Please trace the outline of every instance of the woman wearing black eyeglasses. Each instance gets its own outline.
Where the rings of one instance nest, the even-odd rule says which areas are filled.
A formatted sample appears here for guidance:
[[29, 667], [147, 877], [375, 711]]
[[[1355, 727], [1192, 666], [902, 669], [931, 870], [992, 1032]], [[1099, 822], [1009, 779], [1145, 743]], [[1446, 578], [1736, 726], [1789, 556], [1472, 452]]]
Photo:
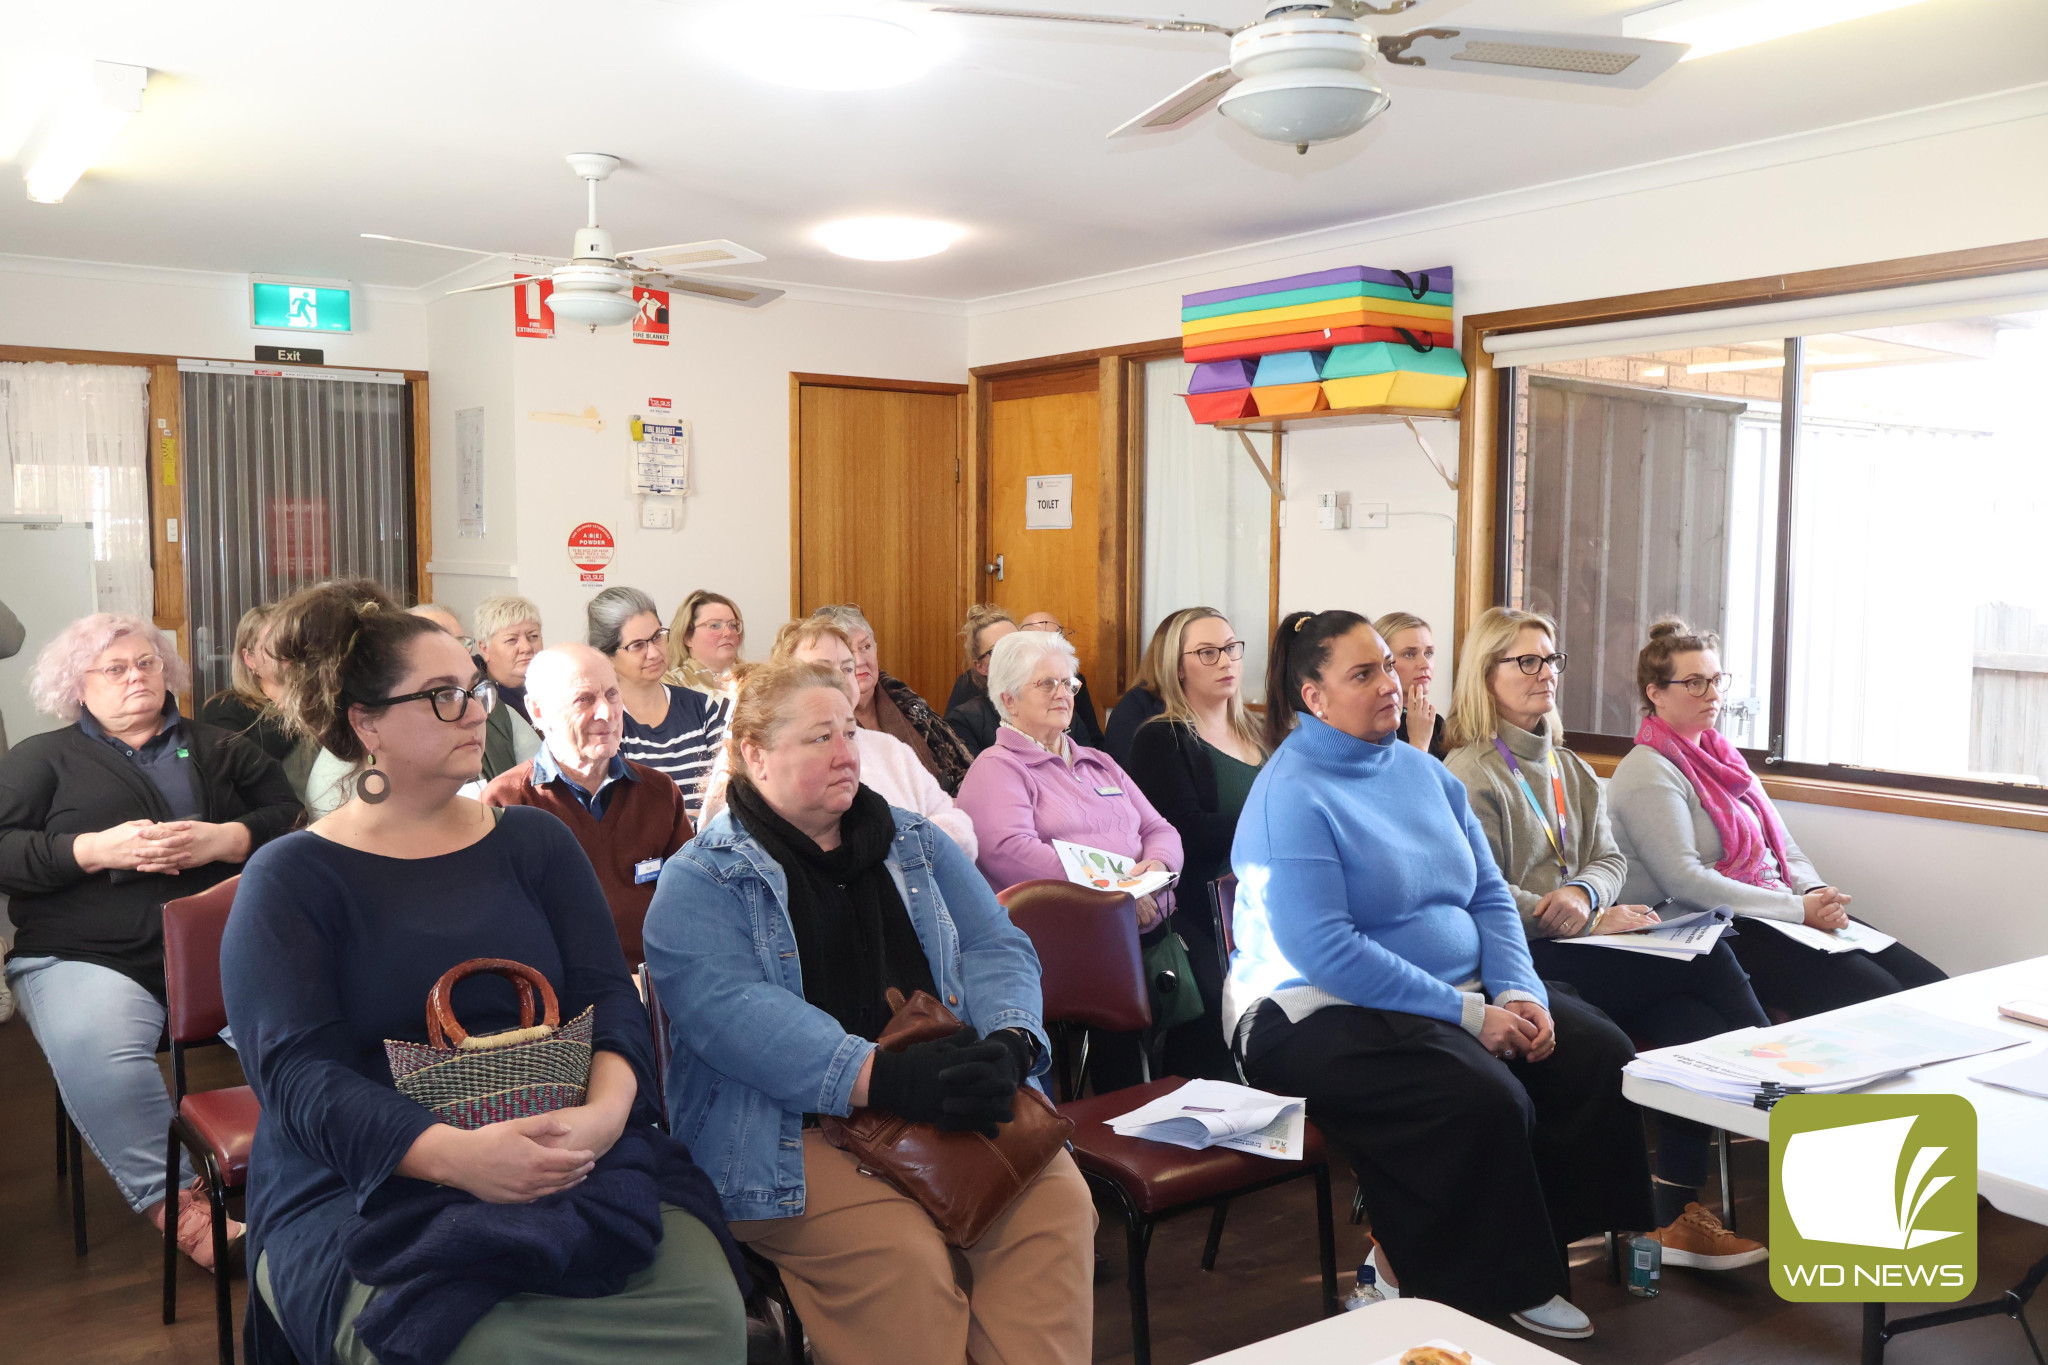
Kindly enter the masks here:
[[606, 655], [614, 666], [625, 711], [619, 756], [665, 772], [683, 792], [686, 813], [693, 827], [698, 825], [703, 791], [723, 739], [731, 708], [731, 698], [668, 681], [670, 629], [663, 627], [653, 599], [635, 587], [615, 586], [598, 593], [587, 606], [587, 643]]
[[[369, 581], [312, 587], [281, 605], [270, 643], [286, 681], [279, 707], [295, 730], [357, 767], [353, 799], [309, 828], [265, 846], [244, 871], [221, 951], [222, 986], [244, 1069], [263, 1110], [248, 1168], [251, 1361], [410, 1360], [729, 1362], [745, 1355], [734, 1250], [709, 1181], [683, 1146], [659, 1131], [649, 1029], [597, 877], [568, 828], [538, 808], [489, 808], [458, 793], [477, 777], [495, 688], [460, 643], [428, 619], [407, 614]], [[474, 958], [506, 959], [537, 969], [554, 989], [563, 1021], [593, 1011], [592, 1068], [582, 1104], [464, 1130], [452, 1126], [393, 1087], [384, 1040], [426, 1041], [426, 995], [448, 969]], [[474, 1037], [518, 1026], [519, 1000], [508, 980], [474, 975], [452, 988], [452, 1011]]]

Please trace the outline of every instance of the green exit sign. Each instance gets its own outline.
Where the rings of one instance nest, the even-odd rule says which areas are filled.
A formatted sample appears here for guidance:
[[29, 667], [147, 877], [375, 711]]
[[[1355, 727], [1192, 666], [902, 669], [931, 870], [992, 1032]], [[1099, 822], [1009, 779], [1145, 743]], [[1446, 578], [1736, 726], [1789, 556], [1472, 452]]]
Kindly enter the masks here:
[[251, 278], [251, 321], [253, 327], [305, 332], [352, 333], [352, 290], [344, 283], [257, 276]]

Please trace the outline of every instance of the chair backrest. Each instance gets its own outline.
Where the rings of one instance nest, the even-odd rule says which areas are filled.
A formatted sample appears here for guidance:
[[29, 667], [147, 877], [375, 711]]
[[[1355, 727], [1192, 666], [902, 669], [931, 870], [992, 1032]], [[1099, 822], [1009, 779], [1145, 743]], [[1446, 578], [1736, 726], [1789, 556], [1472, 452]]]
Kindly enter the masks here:
[[655, 1101], [662, 1114], [664, 1127], [667, 1120], [665, 1097], [666, 1074], [671, 1056], [667, 1019], [653, 984], [648, 966], [643, 961], [637, 968], [638, 985], [646, 1006], [654, 1058]]
[[1057, 878], [1021, 882], [998, 893], [997, 899], [1032, 942], [1041, 963], [1043, 1016], [1047, 1022], [1065, 1021], [1113, 1032], [1134, 1032], [1150, 1027], [1152, 1016], [1132, 899], [1128, 894], [1088, 887]]
[[1215, 932], [1214, 937], [1221, 963], [1221, 973], [1224, 980], [1230, 978], [1231, 958], [1234, 951], [1234, 904], [1238, 881], [1236, 874], [1227, 874], [1208, 883], [1208, 898]]
[[167, 902], [162, 908], [162, 919], [167, 1009], [166, 1036], [174, 1046], [211, 1040], [227, 1027], [220, 972], [221, 944], [239, 879], [236, 875], [203, 892]]

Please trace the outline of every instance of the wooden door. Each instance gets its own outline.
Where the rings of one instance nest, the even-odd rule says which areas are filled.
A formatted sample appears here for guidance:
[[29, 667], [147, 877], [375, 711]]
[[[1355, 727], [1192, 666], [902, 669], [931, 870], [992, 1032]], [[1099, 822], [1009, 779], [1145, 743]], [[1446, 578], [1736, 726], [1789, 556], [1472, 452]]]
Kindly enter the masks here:
[[958, 489], [966, 386], [798, 374], [792, 376], [792, 613], [800, 616], [828, 602], [857, 603], [876, 631], [881, 666], [941, 710], [959, 669], [957, 634], [969, 589], [958, 577], [962, 520]]
[[[1101, 596], [1106, 572], [1102, 549], [1101, 407], [1098, 365], [1088, 365], [997, 380], [989, 384], [989, 427], [986, 524], [988, 561], [1002, 555], [1002, 577], [985, 577], [987, 596], [1019, 619], [1034, 611], [1052, 611], [1068, 628], [1096, 702], [1105, 702], [1101, 687], [1115, 688], [1115, 661], [1103, 658]], [[1026, 529], [1026, 479], [1049, 475], [1072, 475], [1072, 529]]]

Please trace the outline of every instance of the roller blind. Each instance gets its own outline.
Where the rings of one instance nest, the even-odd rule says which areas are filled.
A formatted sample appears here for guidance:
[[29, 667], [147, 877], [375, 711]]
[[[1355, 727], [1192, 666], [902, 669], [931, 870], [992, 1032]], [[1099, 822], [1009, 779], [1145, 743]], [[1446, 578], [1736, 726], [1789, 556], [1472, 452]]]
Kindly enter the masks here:
[[2048, 270], [2033, 270], [1799, 300], [1487, 337], [1482, 346], [1502, 366], [1543, 364], [1607, 356], [1622, 352], [1652, 352], [1838, 332], [1857, 332], [1877, 328], [2048, 308]]

